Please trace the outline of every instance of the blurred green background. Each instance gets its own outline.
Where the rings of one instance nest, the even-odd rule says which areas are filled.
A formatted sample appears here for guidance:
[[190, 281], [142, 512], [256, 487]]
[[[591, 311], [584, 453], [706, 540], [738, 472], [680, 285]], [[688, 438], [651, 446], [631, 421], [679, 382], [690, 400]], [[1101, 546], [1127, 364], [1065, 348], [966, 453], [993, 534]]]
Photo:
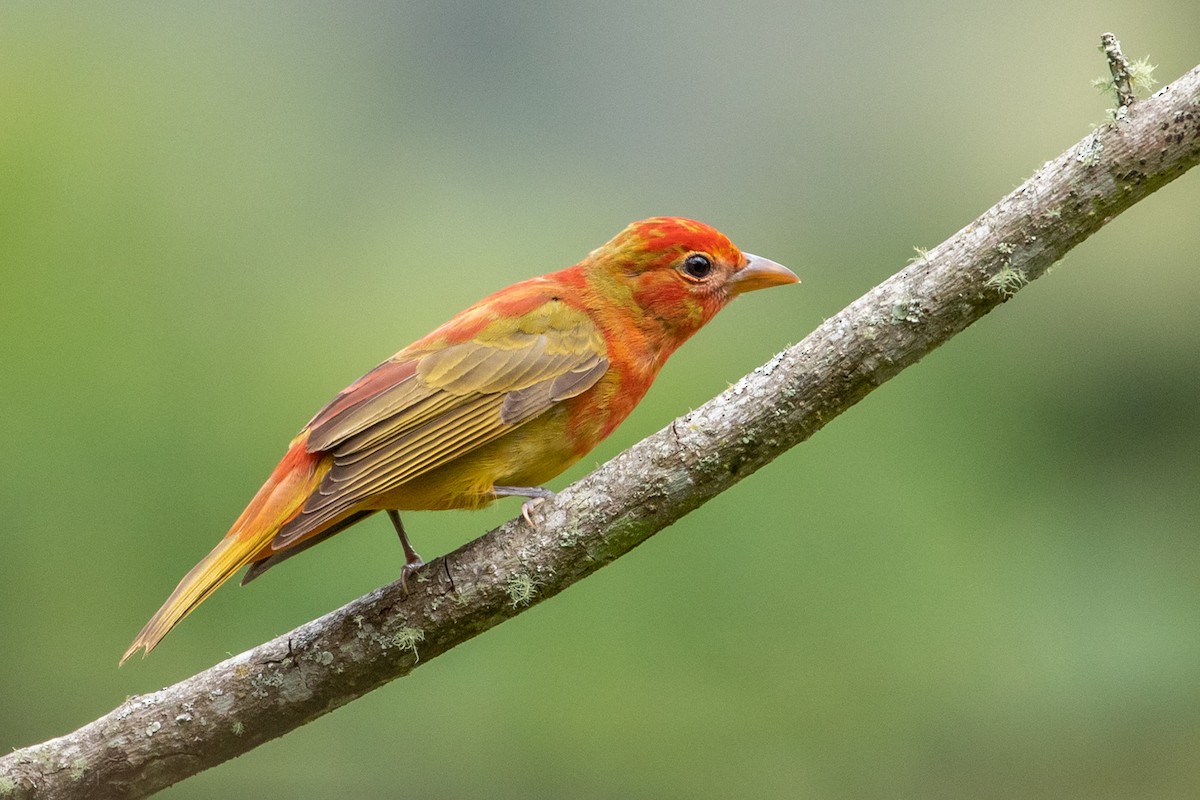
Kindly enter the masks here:
[[[1131, 56], [1149, 55], [1167, 81], [1200, 62], [1200, 7], [1193, 0], [941, 3], [538, 4], [7, 2], [0, 6], [0, 431], [5, 447], [0, 545], [0, 749], [22, 746], [70, 731], [133, 695], [179, 680], [396, 578], [402, 556], [384, 519], [371, 520], [246, 588], [224, 588], [145, 661], [115, 668], [132, 635], [235, 517], [309, 415], [356, 376], [479, 297], [516, 280], [571, 264], [631, 220], [654, 214], [687, 214], [715, 224], [745, 248], [795, 267], [805, 284], [741, 300], [678, 354], [630, 421], [557, 487], [705, 400], [971, 219], [1104, 118], [1098, 35], [1113, 29]], [[168, 790], [163, 797], [730, 798], [1168, 798], [1200, 795], [1200, 323], [1200, 175], [1188, 175], [1122, 216], [1019, 296], [777, 462], [574, 589], [327, 718]], [[432, 557], [518, 513], [512, 500], [484, 512], [408, 515], [417, 548]]]

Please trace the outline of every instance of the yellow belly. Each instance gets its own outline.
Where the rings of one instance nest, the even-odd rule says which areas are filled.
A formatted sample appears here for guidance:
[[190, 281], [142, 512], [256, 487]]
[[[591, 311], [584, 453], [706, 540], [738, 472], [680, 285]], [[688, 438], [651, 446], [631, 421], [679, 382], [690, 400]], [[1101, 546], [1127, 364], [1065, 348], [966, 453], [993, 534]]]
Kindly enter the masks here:
[[569, 441], [566, 424], [567, 408], [560, 406], [493, 441], [436, 469], [410, 480], [393, 490], [373, 499], [368, 507], [375, 509], [413, 510], [472, 509], [482, 508], [495, 500], [493, 486], [539, 486], [560, 474], [582, 456]]

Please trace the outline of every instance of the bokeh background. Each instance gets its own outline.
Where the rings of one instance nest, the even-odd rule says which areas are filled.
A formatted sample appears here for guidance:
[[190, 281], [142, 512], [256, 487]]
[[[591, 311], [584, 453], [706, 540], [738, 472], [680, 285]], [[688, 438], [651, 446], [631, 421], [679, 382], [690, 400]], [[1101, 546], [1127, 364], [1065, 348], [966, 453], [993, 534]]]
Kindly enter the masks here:
[[[401, 556], [385, 520], [372, 520], [243, 589], [224, 588], [145, 661], [115, 668], [132, 635], [242, 508], [301, 424], [345, 383], [477, 298], [519, 279], [570, 264], [633, 219], [666, 212], [715, 223], [745, 248], [795, 267], [805, 283], [741, 300], [678, 354], [632, 419], [557, 487], [714, 394], [975, 216], [1103, 119], [1108, 102], [1090, 84], [1106, 72], [1097, 37], [1109, 29], [1168, 81], [1200, 61], [1200, 7], [1193, 0], [835, 4], [749, 0], [739, 3], [80, 3], [6, 0], [0, 7], [0, 503], [0, 749], [22, 746], [73, 730], [133, 695], [176, 681], [396, 578]], [[1200, 223], [1200, 175], [1188, 175], [1122, 216], [1009, 303], [783, 458], [573, 590], [312, 725], [166, 791], [162, 797], [981, 798], [1196, 797], [1200, 792]], [[441, 554], [517, 513], [515, 500], [481, 513], [409, 514], [409, 528], [424, 555]]]

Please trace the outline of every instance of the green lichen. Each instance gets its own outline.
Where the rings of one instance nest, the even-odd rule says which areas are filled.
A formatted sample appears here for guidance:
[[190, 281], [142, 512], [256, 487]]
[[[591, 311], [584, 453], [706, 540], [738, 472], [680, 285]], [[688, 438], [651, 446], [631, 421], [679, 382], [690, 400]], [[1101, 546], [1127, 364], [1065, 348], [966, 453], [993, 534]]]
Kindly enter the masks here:
[[892, 323], [907, 322], [915, 324], [921, 320], [923, 312], [919, 305], [909, 298], [905, 297], [893, 303], [891, 311]]
[[84, 757], [80, 757], [71, 762], [69, 771], [69, 775], [72, 780], [77, 781], [83, 778], [88, 769], [88, 760]]
[[244, 723], [238, 720], [235, 720], [232, 725], [231, 730], [235, 736], [242, 736], [245, 731], [245, 727]]
[[505, 587], [513, 607], [528, 605], [537, 592], [537, 585], [533, 578], [527, 573], [518, 573], [509, 577]]
[[986, 285], [997, 290], [1005, 298], [1011, 297], [1020, 289], [1030, 281], [1024, 271], [1007, 264], [986, 281]]
[[1153, 72], [1157, 69], [1157, 65], [1150, 64], [1148, 55], [1147, 57], [1133, 61], [1128, 66], [1131, 88], [1136, 92], [1148, 92], [1159, 83], [1153, 76]]
[[406, 625], [402, 625], [392, 634], [384, 639], [384, 648], [395, 647], [401, 650], [410, 650], [417, 656], [417, 644], [425, 639], [425, 634], [421, 629]]
[[281, 672], [274, 672], [270, 674], [262, 673], [255, 676], [251, 683], [262, 686], [278, 687], [282, 686], [285, 680], [285, 675]]
[[913, 246], [912, 248], [915, 253], [915, 256], [909, 258], [907, 263], [912, 264], [925, 260], [928, 256], [929, 250], [918, 246]]
[[1089, 140], [1080, 150], [1076, 157], [1078, 162], [1090, 167], [1099, 164], [1103, 150], [1103, 144], [1094, 133]]
[[0, 795], [10, 795], [16, 788], [16, 783], [12, 778], [6, 775], [0, 776]]
[[[1152, 75], [1158, 67], [1149, 62], [1149, 56], [1128, 63], [1127, 68], [1131, 89], [1136, 93], [1146, 93], [1159, 83]], [[1092, 81], [1093, 87], [1102, 94], [1110, 95], [1114, 100], [1118, 98], [1115, 80], [1110, 74], [1099, 77]]]
[[[1148, 93], [1159, 82], [1152, 76], [1157, 66], [1150, 63], [1149, 57], [1126, 63], [1126, 70], [1129, 80], [1129, 87], [1133, 95]], [[1117, 88], [1116, 81], [1110, 74], [1094, 79], [1091, 84], [1101, 93], [1108, 96], [1117, 103], [1118, 107], [1106, 109], [1106, 113], [1110, 121], [1116, 122], [1125, 118], [1128, 110], [1121, 102], [1120, 94]]]
[[50, 751], [43, 746], [33, 757], [33, 763], [39, 766], [40, 770], [43, 772], [51, 771], [54, 767]]

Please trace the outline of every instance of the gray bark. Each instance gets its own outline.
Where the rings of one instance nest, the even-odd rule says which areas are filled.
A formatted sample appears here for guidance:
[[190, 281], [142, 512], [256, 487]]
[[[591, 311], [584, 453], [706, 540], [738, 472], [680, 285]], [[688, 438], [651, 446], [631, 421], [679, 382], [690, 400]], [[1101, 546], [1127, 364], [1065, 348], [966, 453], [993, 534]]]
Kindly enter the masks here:
[[551, 597], [615, 559], [811, 435], [874, 389], [1010, 298], [1112, 218], [1200, 162], [1200, 66], [1147, 99], [1132, 104], [1118, 121], [1099, 127], [958, 233], [878, 286], [716, 398], [629, 449], [533, 512], [536, 528], [516, 519], [430, 564], [407, 599], [397, 583], [379, 589], [335, 611], [168, 688], [131, 698], [108, 714], [62, 737], [0, 757], [0, 798], [138, 798], [246, 752], [427, 663], [449, 649]]

